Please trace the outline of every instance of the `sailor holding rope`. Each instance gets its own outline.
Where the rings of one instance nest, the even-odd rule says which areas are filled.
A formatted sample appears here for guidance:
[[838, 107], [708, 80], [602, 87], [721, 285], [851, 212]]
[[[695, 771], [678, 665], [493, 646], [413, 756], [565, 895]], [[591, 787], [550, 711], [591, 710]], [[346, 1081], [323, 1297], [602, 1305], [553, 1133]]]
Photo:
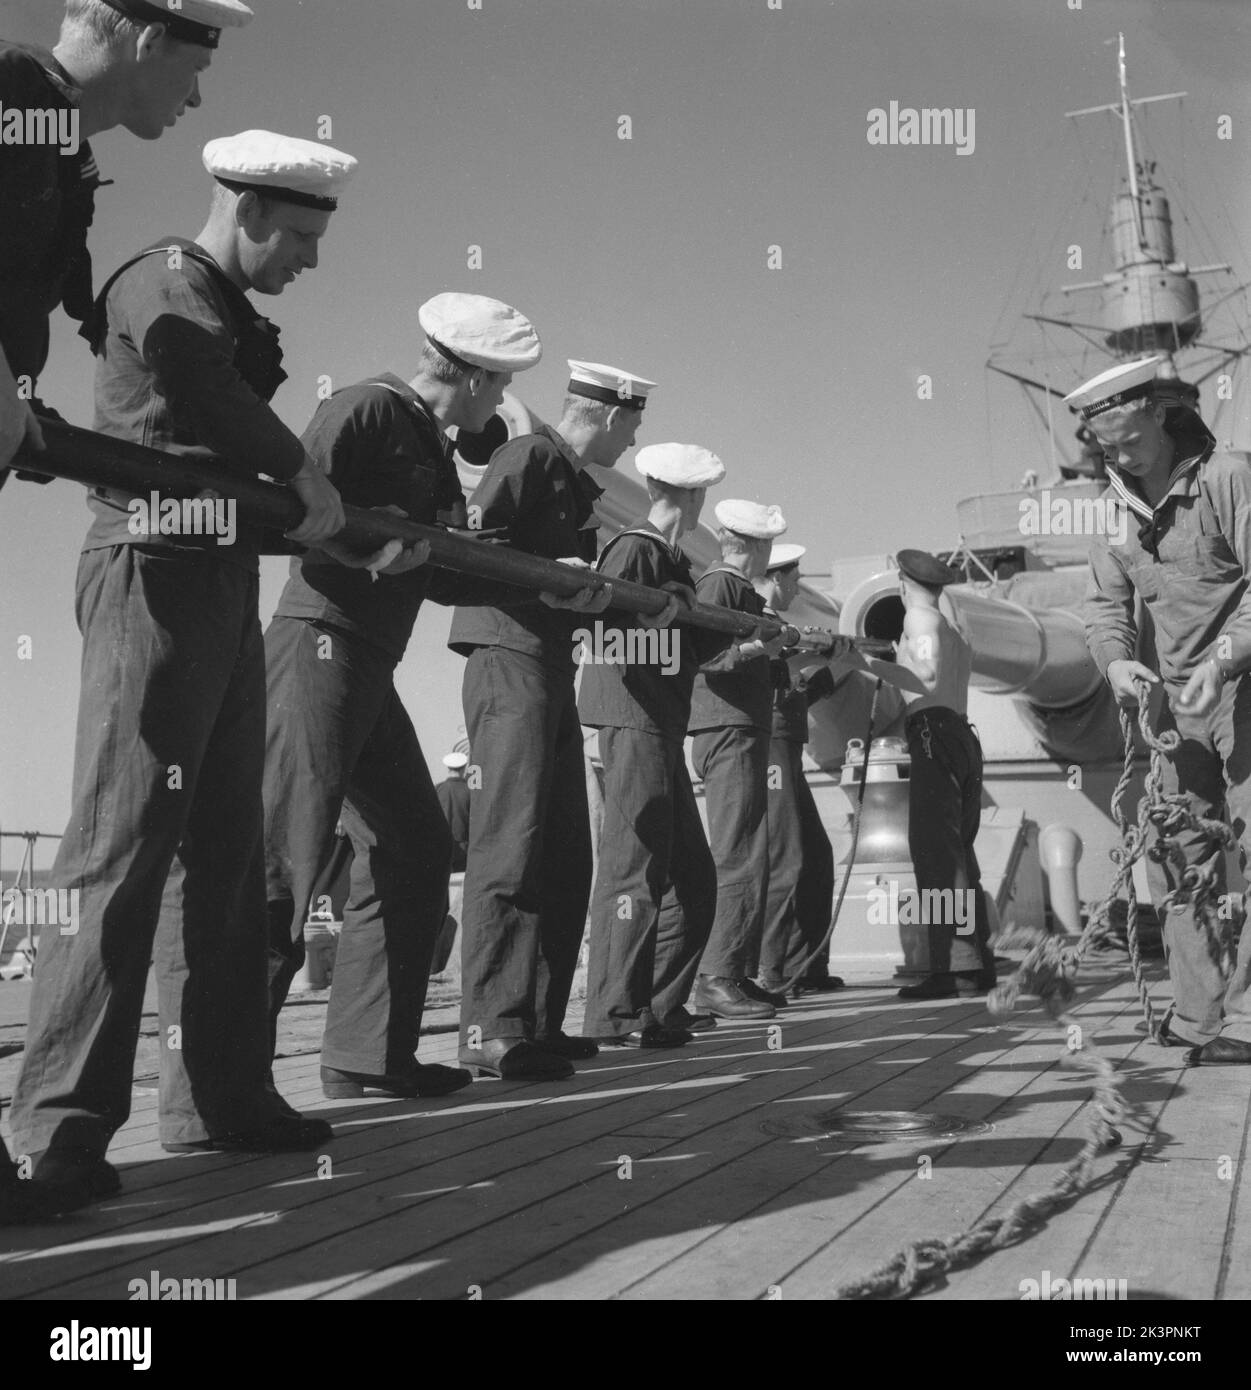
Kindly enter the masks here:
[[[1137, 704], [1139, 682], [1164, 687], [1159, 729], [1176, 728], [1182, 741], [1164, 764], [1164, 793], [1184, 795], [1197, 816], [1213, 820], [1226, 812], [1239, 837], [1244, 872], [1251, 841], [1251, 685], [1242, 676], [1251, 665], [1251, 471], [1244, 457], [1222, 452], [1201, 418], [1179, 395], [1179, 383], [1167, 375], [1167, 357], [1151, 356], [1106, 370], [1067, 396], [1105, 451], [1111, 490], [1137, 524], [1124, 528], [1124, 538], [1095, 536], [1091, 549], [1091, 581], [1085, 605], [1088, 648], [1123, 709]], [[1211, 901], [1224, 889], [1224, 857], [1210, 837], [1192, 829], [1173, 837], [1184, 863], [1146, 861], [1158, 902], [1168, 895], [1163, 929], [1175, 1001], [1160, 1030], [1160, 1043], [1197, 1049], [1193, 1059], [1203, 1064], [1251, 1062], [1251, 931], [1243, 931], [1236, 961], [1229, 961], [1217, 920], [1195, 896]], [[1153, 625], [1158, 673], [1139, 660], [1135, 600], [1140, 598]], [[1182, 875], [1197, 875], [1204, 889], [1198, 896]]]

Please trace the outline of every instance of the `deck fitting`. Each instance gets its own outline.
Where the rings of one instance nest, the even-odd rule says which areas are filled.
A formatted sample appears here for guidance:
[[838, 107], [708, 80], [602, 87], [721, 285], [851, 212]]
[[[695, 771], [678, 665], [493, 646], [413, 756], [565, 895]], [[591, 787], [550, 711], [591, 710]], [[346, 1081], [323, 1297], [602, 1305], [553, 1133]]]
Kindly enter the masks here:
[[899, 1111], [859, 1111], [834, 1109], [811, 1115], [799, 1115], [765, 1122], [764, 1130], [780, 1137], [807, 1139], [830, 1139], [849, 1144], [890, 1143], [926, 1141], [938, 1138], [954, 1138], [986, 1132], [992, 1128], [988, 1123], [948, 1114]]

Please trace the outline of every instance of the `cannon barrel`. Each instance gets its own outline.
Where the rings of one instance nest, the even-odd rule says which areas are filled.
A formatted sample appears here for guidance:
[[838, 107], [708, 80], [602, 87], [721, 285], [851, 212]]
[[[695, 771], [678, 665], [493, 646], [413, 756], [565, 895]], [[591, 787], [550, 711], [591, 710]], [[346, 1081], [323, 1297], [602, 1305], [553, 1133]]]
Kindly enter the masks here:
[[[988, 693], [1019, 698], [1040, 709], [1061, 710], [1083, 703], [1099, 689], [1103, 681], [1086, 647], [1082, 619], [1071, 608], [1044, 606], [1050, 600], [1072, 601], [1073, 587], [1066, 576], [1035, 574], [1020, 577], [1035, 582], [1020, 586], [1031, 598], [1029, 606], [1007, 595], [1015, 592], [1010, 582], [983, 586], [955, 585], [944, 590], [941, 607], [970, 645], [972, 665], [971, 685]], [[846, 634], [897, 639], [902, 631], [903, 605], [898, 593], [899, 575], [895, 569], [883, 569], [858, 584], [841, 605], [840, 630]]]

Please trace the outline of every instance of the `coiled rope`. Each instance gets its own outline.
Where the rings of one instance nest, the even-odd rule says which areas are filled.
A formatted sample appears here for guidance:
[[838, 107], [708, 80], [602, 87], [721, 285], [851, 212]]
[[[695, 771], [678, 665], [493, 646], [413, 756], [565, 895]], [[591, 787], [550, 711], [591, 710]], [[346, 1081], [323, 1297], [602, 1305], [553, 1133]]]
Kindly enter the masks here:
[[[1137, 683], [1139, 731], [1150, 752], [1150, 765], [1134, 823], [1125, 816], [1122, 805], [1132, 780], [1135, 757], [1132, 717], [1124, 710], [1119, 711], [1124, 749], [1123, 768], [1113, 793], [1111, 808], [1121, 834], [1121, 844], [1109, 854], [1117, 868], [1108, 894], [1089, 913], [1088, 924], [1076, 942], [1069, 944], [1039, 929], [1020, 929], [997, 937], [998, 948], [1030, 947], [1013, 975], [989, 993], [989, 1012], [1002, 1018], [1014, 1012], [1022, 992], [1035, 993], [1067, 1039], [1060, 1065], [1090, 1073], [1095, 1089], [1083, 1148], [1047, 1189], [1018, 1201], [1005, 1214], [988, 1216], [956, 1237], [915, 1241], [871, 1273], [838, 1286], [834, 1299], [901, 1299], [911, 1296], [955, 1269], [969, 1265], [988, 1252], [1015, 1243], [1075, 1199], [1091, 1184], [1098, 1154], [1121, 1144], [1118, 1126], [1132, 1116], [1112, 1062], [1091, 1043], [1084, 1028], [1067, 1012], [1083, 958], [1112, 934], [1111, 908], [1123, 890], [1128, 902], [1127, 925], [1130, 963], [1149, 1036], [1158, 1040], [1159, 1032], [1142, 966], [1133, 865], [1145, 855], [1169, 866], [1175, 887], [1163, 897], [1161, 908], [1190, 903], [1227, 968], [1232, 950], [1231, 933], [1222, 930], [1214, 900], [1221, 860], [1219, 851], [1235, 846], [1235, 835], [1225, 822], [1195, 815], [1183, 793], [1166, 794], [1163, 789], [1164, 760], [1181, 741], [1176, 730], [1152, 731], [1149, 720], [1147, 682]], [[1200, 864], [1187, 865], [1177, 837], [1187, 831], [1205, 836], [1213, 848]], [[1157, 838], [1147, 845], [1153, 827]]]

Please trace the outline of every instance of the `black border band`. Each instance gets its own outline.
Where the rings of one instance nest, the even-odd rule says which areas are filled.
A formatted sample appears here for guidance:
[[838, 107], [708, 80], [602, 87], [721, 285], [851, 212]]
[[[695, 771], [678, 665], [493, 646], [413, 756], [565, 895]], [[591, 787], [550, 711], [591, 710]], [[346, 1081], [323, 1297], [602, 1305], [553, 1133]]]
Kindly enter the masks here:
[[249, 192], [321, 211], [333, 212], [338, 208], [338, 199], [306, 193], [280, 186], [264, 185], [230, 179], [219, 175], [215, 175], [216, 181], [232, 191], [239, 193]]
[[137, 24], [160, 24], [166, 28], [172, 38], [214, 49], [218, 48], [221, 31], [220, 27], [203, 24], [144, 0], [101, 0], [109, 7]]
[[458, 367], [469, 372], [487, 369], [471, 363], [460, 357], [431, 335], [427, 334], [427, 339], [430, 344], [445, 360]]
[[567, 388], [568, 393], [608, 404], [621, 406], [628, 409], [643, 410], [646, 404], [646, 396], [624, 396], [610, 388], [582, 382], [575, 379], [570, 381]]
[[1150, 382], [1129, 388], [1112, 396], [1080, 409], [1083, 420], [1087, 420], [1119, 405], [1148, 396], [1154, 392], [1154, 378]]

